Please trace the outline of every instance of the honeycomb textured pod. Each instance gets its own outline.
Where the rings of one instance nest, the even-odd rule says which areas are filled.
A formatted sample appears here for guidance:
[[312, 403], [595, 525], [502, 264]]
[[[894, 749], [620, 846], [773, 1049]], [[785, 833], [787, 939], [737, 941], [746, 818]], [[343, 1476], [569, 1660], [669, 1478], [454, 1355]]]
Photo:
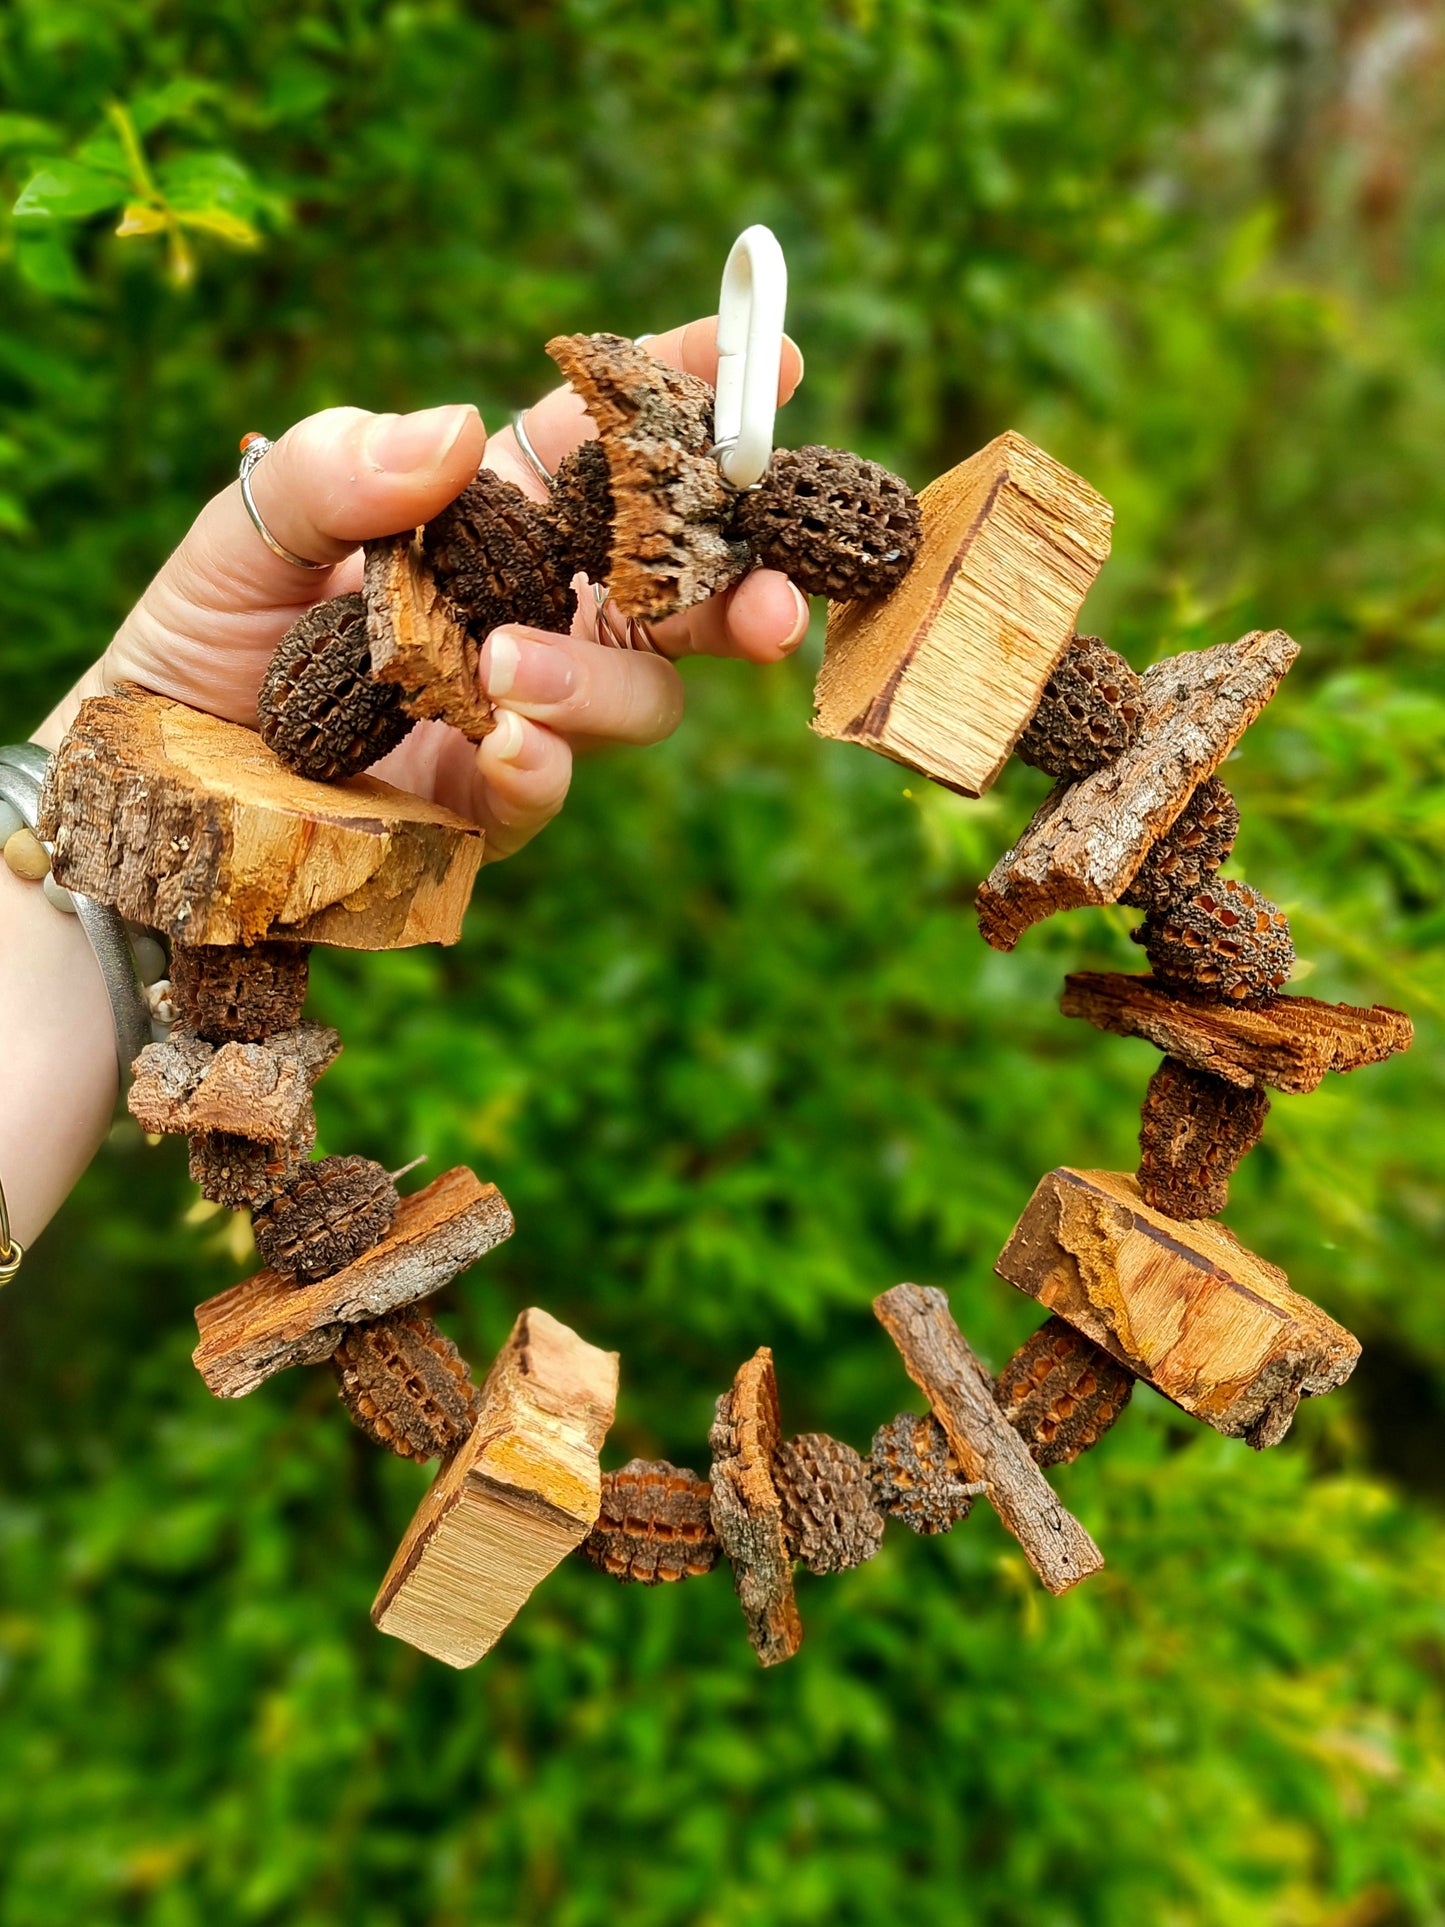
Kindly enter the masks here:
[[411, 729], [413, 719], [402, 709], [400, 688], [373, 680], [364, 597], [352, 593], [315, 606], [292, 625], [278, 646], [266, 670], [256, 703], [261, 740], [293, 771], [310, 779], [329, 781], [357, 774], [397, 747]]
[[590, 1564], [622, 1583], [658, 1584], [705, 1575], [717, 1562], [722, 1552], [710, 1519], [711, 1484], [692, 1471], [664, 1462], [633, 1460], [619, 1470], [603, 1474], [599, 1521], [578, 1550]]
[[1171, 987], [1242, 1005], [1256, 1005], [1268, 1001], [1289, 981], [1295, 955], [1287, 917], [1271, 901], [1249, 885], [1228, 879], [1215, 881], [1164, 911], [1150, 914], [1132, 938], [1143, 945], [1155, 975]]
[[1094, 1343], [1056, 1315], [1047, 1320], [1010, 1361], [995, 1381], [994, 1398], [1040, 1467], [1068, 1463], [1094, 1445], [1112, 1427], [1128, 1402], [1134, 1386], [1133, 1375]]
[[210, 1043], [263, 1041], [273, 1034], [293, 1029], [300, 1021], [308, 984], [309, 946], [304, 944], [262, 943], [248, 947], [221, 945], [174, 945], [171, 958], [171, 992], [181, 1023]]
[[1170, 1216], [1186, 1220], [1215, 1216], [1226, 1207], [1230, 1177], [1261, 1137], [1271, 1102], [1264, 1088], [1243, 1088], [1166, 1056], [1152, 1076], [1141, 1112], [1139, 1181], [1146, 1203]]
[[1032, 718], [1016, 746], [1019, 758], [1052, 776], [1070, 779], [1083, 776], [1112, 759], [1135, 742], [1140, 724], [1140, 679], [1127, 662], [1097, 636], [1075, 635], [1053, 670]]
[[195, 1134], [188, 1139], [189, 1173], [206, 1199], [230, 1209], [257, 1208], [286, 1186], [308, 1159], [317, 1138], [314, 1112], [308, 1110], [299, 1133], [287, 1144], [265, 1144], [229, 1133]]
[[422, 545], [438, 582], [478, 645], [499, 624], [511, 622], [567, 634], [577, 605], [570, 583], [573, 570], [557, 531], [547, 514], [511, 483], [483, 469], [466, 489], [422, 530]]
[[872, 1443], [868, 1468], [877, 1506], [918, 1534], [928, 1536], [947, 1532], [967, 1517], [982, 1487], [964, 1481], [943, 1429], [933, 1415], [904, 1413], [878, 1429]]
[[818, 446], [776, 451], [759, 486], [740, 495], [734, 531], [747, 542], [757, 564], [785, 572], [802, 591], [837, 601], [878, 598], [891, 592], [903, 580], [917, 552], [921, 526], [919, 503], [906, 483], [879, 465], [844, 451]]
[[570, 571], [584, 573], [593, 584], [605, 584], [610, 570], [613, 535], [614, 502], [606, 453], [598, 439], [587, 439], [563, 457], [556, 468], [548, 511]]
[[881, 1544], [885, 1521], [876, 1505], [867, 1464], [852, 1447], [825, 1434], [804, 1434], [780, 1444], [773, 1459], [773, 1479], [782, 1504], [784, 1526], [790, 1550], [815, 1575], [825, 1575], [855, 1568], [873, 1557]]
[[387, 1172], [376, 1162], [359, 1156], [331, 1156], [303, 1166], [281, 1191], [258, 1210], [253, 1221], [257, 1247], [265, 1263], [280, 1275], [309, 1281], [329, 1276], [372, 1248], [390, 1230], [399, 1204], [398, 1194]]
[[1198, 787], [1169, 831], [1154, 844], [1120, 902], [1147, 911], [1163, 911], [1208, 885], [1233, 849], [1239, 826], [1239, 811], [1233, 796], [1217, 778], [1210, 777]]
[[412, 1306], [365, 1324], [349, 1326], [331, 1360], [341, 1399], [355, 1425], [369, 1438], [400, 1456], [421, 1462], [448, 1456], [468, 1438], [478, 1418], [479, 1397], [465, 1360], [428, 1313]]

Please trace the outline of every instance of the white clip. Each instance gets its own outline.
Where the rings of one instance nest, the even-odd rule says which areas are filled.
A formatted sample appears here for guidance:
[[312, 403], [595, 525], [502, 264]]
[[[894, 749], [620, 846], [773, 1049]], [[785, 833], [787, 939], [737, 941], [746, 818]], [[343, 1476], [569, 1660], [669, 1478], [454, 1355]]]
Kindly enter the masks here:
[[781, 246], [769, 227], [757, 223], [737, 238], [726, 261], [720, 292], [717, 342], [719, 357], [715, 407], [715, 451], [725, 480], [741, 491], [761, 480], [772, 452], [787, 290], [787, 268]]

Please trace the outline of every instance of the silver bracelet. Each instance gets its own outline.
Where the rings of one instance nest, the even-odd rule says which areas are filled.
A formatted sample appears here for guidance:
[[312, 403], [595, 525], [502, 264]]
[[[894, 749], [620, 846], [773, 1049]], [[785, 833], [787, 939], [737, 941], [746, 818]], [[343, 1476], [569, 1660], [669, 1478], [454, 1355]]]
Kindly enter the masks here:
[[[129, 1086], [134, 1059], [153, 1038], [152, 1013], [124, 921], [116, 911], [76, 892], [69, 892], [71, 904], [96, 956], [112, 1012], [122, 1094]], [[50, 760], [50, 753], [33, 743], [0, 746], [0, 798], [7, 802], [33, 835], [38, 820], [41, 791]], [[41, 843], [49, 854], [51, 845]]]

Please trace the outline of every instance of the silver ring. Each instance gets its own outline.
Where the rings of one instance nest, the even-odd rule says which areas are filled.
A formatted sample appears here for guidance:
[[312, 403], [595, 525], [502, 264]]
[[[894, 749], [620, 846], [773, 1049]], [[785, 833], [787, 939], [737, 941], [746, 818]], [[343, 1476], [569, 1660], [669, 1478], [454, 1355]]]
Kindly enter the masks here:
[[335, 566], [331, 561], [319, 562], [307, 559], [289, 550], [272, 535], [260, 514], [251, 492], [250, 475], [258, 463], [275, 444], [261, 434], [252, 431], [242, 438], [239, 476], [242, 499], [253, 526], [271, 551], [286, 562], [309, 571], [328, 570]]
[[520, 452], [536, 476], [550, 493], [554, 484], [554, 475], [543, 462], [532, 444], [525, 425], [525, 418], [528, 410], [524, 408], [515, 412], [512, 418], [512, 427]]
[[670, 660], [655, 638], [649, 625], [641, 618], [620, 616], [611, 602], [610, 591], [606, 585], [594, 584], [596, 640], [605, 646], [657, 655], [665, 660]]

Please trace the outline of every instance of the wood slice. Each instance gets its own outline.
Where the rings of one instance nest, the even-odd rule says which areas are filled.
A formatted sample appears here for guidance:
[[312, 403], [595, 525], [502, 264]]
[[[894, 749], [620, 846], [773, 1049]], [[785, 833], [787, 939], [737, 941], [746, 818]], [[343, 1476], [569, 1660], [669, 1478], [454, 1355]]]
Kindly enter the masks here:
[[873, 1310], [897, 1346], [909, 1375], [927, 1397], [965, 1479], [985, 1484], [986, 1496], [1048, 1590], [1059, 1595], [1100, 1569], [1105, 1560], [1089, 1534], [1058, 1501], [1022, 1440], [998, 1408], [989, 1373], [968, 1346], [951, 1315], [947, 1297], [941, 1290], [901, 1284], [875, 1298]]
[[493, 707], [480, 690], [477, 667], [480, 650], [440, 587], [413, 531], [366, 544], [364, 579], [372, 672], [378, 680], [400, 685], [404, 709], [415, 718], [442, 720], [478, 743], [496, 726]]
[[278, 1146], [297, 1138], [306, 1127], [314, 1084], [341, 1051], [339, 1033], [319, 1024], [305, 1022], [262, 1043], [229, 1042], [216, 1047], [178, 1024], [167, 1041], [149, 1044], [134, 1062], [135, 1080], [126, 1100], [132, 1115], [146, 1132], [182, 1135], [220, 1133]]
[[1155, 842], [1169, 830], [1203, 780], [1211, 776], [1271, 697], [1299, 651], [1284, 631], [1255, 632], [1236, 642], [1167, 659], [1145, 672], [1140, 693], [1140, 727], [1135, 743], [1090, 775], [1055, 788], [1037, 811], [1018, 843], [1000, 859], [976, 897], [981, 933], [994, 948], [1009, 951], [1028, 927], [1061, 910], [1116, 902], [1128, 888]]
[[1244, 1247], [1216, 1220], [1175, 1220], [1147, 1206], [1135, 1177], [1117, 1173], [1060, 1169], [1043, 1178], [996, 1266], [997, 1273], [1059, 1315], [1166, 1397], [1227, 1436], [1241, 1436], [1300, 1397], [1323, 1394], [1347, 1379], [1360, 1353], [1359, 1341], [1291, 1287], [1284, 1273]]
[[711, 1514], [714, 1531], [732, 1565], [735, 1590], [742, 1607], [749, 1637], [761, 1665], [767, 1667], [787, 1661], [797, 1652], [803, 1635], [793, 1587], [792, 1566], [781, 1499], [773, 1478], [773, 1463], [781, 1438], [777, 1384], [770, 1348], [762, 1347], [738, 1369], [731, 1390], [720, 1397], [708, 1442], [713, 1453]]
[[265, 939], [287, 939], [369, 950], [456, 941], [484, 848], [483, 831], [446, 810], [365, 775], [334, 784], [317, 783], [289, 772], [253, 732], [162, 697], [129, 688], [85, 703], [52, 762], [43, 800], [43, 835], [54, 842], [56, 880], [186, 944], [250, 944]]
[[822, 736], [867, 746], [964, 795], [981, 796], [994, 782], [1038, 703], [1052, 668], [1070, 641], [1083, 600], [1109, 553], [1113, 510], [1089, 485], [1017, 433], [1008, 432], [927, 486], [921, 494], [922, 536], [916, 559], [901, 586], [883, 601], [832, 604], [812, 726]]
[[330, 1358], [348, 1325], [369, 1320], [434, 1293], [513, 1232], [511, 1211], [495, 1185], [481, 1183], [470, 1170], [457, 1166], [402, 1202], [386, 1238], [343, 1269], [310, 1285], [299, 1286], [268, 1268], [200, 1305], [195, 1313], [200, 1339], [192, 1359], [212, 1393], [225, 1398], [244, 1396], [282, 1369]]
[[1258, 1009], [1196, 1000], [1172, 994], [1148, 974], [1085, 972], [1067, 976], [1060, 1009], [1066, 1017], [1080, 1018], [1116, 1035], [1146, 1039], [1166, 1054], [1242, 1088], [1266, 1086], [1291, 1094], [1311, 1093], [1329, 1072], [1348, 1073], [1410, 1048], [1414, 1027], [1408, 1015], [1390, 1008], [1326, 1004], [1307, 997], [1280, 995]]
[[539, 1583], [587, 1536], [599, 1516], [601, 1487], [598, 1453], [614, 1416], [618, 1379], [618, 1355], [601, 1351], [539, 1309], [522, 1312], [482, 1389], [478, 1422], [470, 1437], [441, 1471], [413, 1518], [378, 1592], [371, 1614], [376, 1626], [455, 1668], [471, 1666], [490, 1650]]

